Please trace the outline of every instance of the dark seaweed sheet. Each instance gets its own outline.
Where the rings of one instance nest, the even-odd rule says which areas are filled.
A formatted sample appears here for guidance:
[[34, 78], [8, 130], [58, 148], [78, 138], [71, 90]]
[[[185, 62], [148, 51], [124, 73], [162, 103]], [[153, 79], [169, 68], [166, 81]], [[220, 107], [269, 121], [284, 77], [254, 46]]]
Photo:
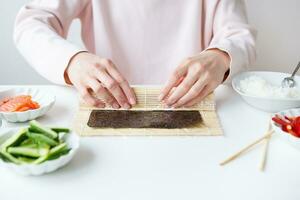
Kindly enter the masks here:
[[201, 114], [197, 111], [127, 111], [121, 110], [117, 111], [113, 110], [93, 110], [90, 115], [89, 120], [87, 124], [89, 127], [98, 128], [165, 128], [169, 129], [180, 128], [186, 128], [197, 124], [202, 121]]

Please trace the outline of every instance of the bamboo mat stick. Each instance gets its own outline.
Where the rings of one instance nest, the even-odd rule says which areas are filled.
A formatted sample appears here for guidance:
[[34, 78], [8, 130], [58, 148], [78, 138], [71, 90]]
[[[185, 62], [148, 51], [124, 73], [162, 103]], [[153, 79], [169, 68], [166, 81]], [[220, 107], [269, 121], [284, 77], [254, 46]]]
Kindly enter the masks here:
[[267, 134], [266, 134], [262, 137], [256, 140], [239, 151], [233, 155], [221, 162], [220, 165], [222, 166], [230, 162], [235, 159], [248, 150], [252, 147], [259, 143], [265, 139], [269, 137], [273, 134], [274, 131], [272, 130], [273, 131], [268, 131]]

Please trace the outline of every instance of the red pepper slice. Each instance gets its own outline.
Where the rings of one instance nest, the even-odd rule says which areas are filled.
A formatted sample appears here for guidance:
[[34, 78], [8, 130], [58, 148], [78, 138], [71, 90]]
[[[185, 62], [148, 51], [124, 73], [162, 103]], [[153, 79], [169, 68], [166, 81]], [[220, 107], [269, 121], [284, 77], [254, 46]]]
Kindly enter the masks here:
[[290, 125], [290, 123], [285, 121], [285, 120], [282, 119], [277, 116], [273, 117], [272, 116], [272, 120], [276, 123], [282, 126], [283, 126], [286, 125], [284, 126]]
[[290, 125], [284, 125], [280, 128], [285, 132], [287, 132], [287, 133], [292, 135], [296, 137], [298, 137], [298, 136], [294, 131], [292, 126]]
[[284, 116], [284, 118], [290, 122], [295, 121], [293, 120], [297, 117]]
[[297, 117], [293, 120], [292, 125], [294, 133], [295, 131], [296, 137], [300, 137], [300, 116], [298, 117]]

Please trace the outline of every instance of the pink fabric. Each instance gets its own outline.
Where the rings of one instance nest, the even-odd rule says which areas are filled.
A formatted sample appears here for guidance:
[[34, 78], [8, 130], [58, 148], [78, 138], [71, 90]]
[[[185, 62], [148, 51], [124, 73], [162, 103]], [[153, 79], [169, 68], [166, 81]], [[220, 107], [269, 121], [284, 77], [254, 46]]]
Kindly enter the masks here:
[[[56, 83], [65, 84], [63, 73], [71, 57], [80, 51], [87, 50], [102, 57], [111, 59], [131, 84], [161, 84], [165, 83], [173, 71], [184, 58], [194, 55], [210, 48], [218, 48], [227, 52], [231, 58], [231, 76], [249, 65], [255, 59], [255, 32], [247, 23], [245, 8], [243, 0], [129, 0], [34, 0], [23, 7], [17, 16], [14, 36], [17, 47], [30, 64], [43, 76]], [[70, 24], [75, 18], [80, 18], [82, 25], [82, 36], [86, 49], [82, 49], [66, 40]]]

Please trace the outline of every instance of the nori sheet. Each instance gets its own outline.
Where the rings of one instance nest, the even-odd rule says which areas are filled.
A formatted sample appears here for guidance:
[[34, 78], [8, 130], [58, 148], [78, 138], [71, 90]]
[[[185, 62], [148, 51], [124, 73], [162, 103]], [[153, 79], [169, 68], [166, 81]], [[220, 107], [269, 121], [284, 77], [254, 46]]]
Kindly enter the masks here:
[[169, 129], [182, 128], [186, 128], [195, 125], [202, 121], [202, 118], [199, 111], [139, 111], [117, 110], [93, 110], [90, 115], [87, 125], [94, 128], [164, 128]]

